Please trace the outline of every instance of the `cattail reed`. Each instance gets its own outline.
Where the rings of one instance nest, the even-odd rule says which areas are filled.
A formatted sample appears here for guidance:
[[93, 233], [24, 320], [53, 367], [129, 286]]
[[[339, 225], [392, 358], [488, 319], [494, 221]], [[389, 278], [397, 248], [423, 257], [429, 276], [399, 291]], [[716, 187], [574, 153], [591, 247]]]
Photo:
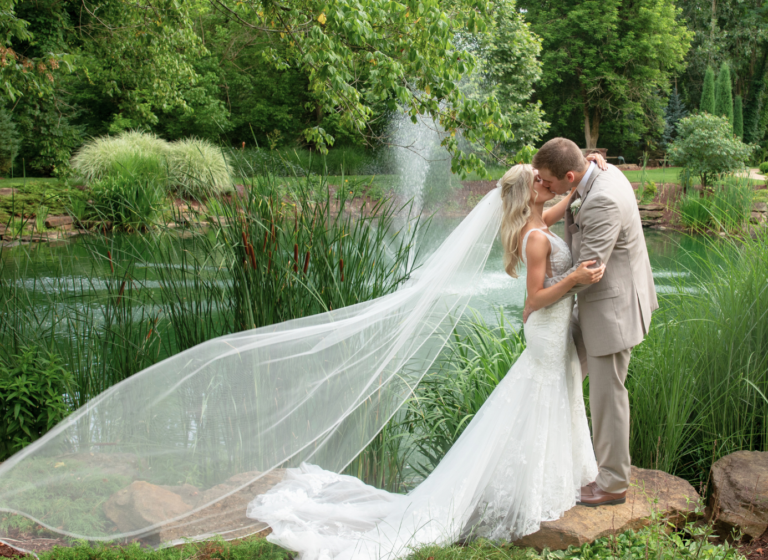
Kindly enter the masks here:
[[298, 274], [299, 259], [298, 248], [298, 244], [294, 244], [294, 272]]
[[249, 243], [247, 246], [247, 251], [249, 256], [251, 260], [251, 264], [253, 269], [256, 270], [257, 266], [256, 265], [256, 261], [254, 249], [252, 244]]
[[125, 279], [121, 284], [116, 302], [116, 304], [119, 304], [121, 299], [123, 295], [126, 284], [126, 283]]
[[107, 253], [110, 266], [112, 274], [115, 272], [112, 257], [110, 249], [109, 251], [108, 249]]
[[272, 253], [270, 250], [268, 253], [268, 260], [267, 273], [268, 275], [271, 269], [271, 261]]
[[264, 239], [264, 243], [263, 247], [262, 252], [266, 251], [269, 233], [266, 230], [265, 232]]
[[344, 262], [342, 257], [339, 262], [339, 267], [341, 275], [341, 282], [344, 282]]
[[306, 274], [308, 269], [310, 258], [310, 253], [311, 252], [307, 251], [305, 257], [303, 271], [304, 274]]

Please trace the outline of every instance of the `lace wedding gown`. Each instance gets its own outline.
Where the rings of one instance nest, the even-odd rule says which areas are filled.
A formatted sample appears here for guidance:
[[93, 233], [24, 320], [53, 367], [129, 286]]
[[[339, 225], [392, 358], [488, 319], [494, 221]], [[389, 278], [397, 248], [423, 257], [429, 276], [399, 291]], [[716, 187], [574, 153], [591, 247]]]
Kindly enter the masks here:
[[[268, 540], [299, 553], [300, 560], [391, 559], [403, 557], [423, 544], [450, 544], [462, 538], [478, 536], [500, 541], [512, 541], [538, 530], [542, 521], [555, 520], [575, 505], [581, 487], [594, 480], [597, 474], [582, 395], [580, 366], [569, 330], [573, 299], [568, 297], [547, 308], [532, 313], [524, 327], [528, 346], [430, 476], [407, 495], [392, 494], [372, 487], [351, 476], [341, 475], [304, 463], [299, 468], [289, 469], [283, 481], [248, 505], [247, 516], [268, 523], [273, 531]], [[548, 231], [540, 230], [551, 242], [551, 268], [555, 277], [571, 267], [571, 254], [565, 242]], [[524, 237], [522, 255], [525, 250], [530, 231]]]

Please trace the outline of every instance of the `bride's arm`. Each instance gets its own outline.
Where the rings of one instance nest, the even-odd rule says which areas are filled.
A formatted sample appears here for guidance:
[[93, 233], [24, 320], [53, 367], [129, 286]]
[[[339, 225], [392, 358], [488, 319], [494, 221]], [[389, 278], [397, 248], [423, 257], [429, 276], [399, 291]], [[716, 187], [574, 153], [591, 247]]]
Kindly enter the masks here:
[[[570, 200], [572, 191], [563, 197], [563, 199], [550, 208], [543, 211], [543, 220], [546, 224], [549, 227], [563, 219], [567, 207]], [[584, 158], [588, 161], [594, 161], [599, 168], [604, 171], [607, 169], [607, 161], [598, 153], [593, 153]], [[537, 174], [536, 180], [541, 181]]]
[[592, 284], [597, 282], [601, 279], [605, 269], [604, 265], [593, 269], [587, 268], [596, 262], [590, 261], [583, 262], [574, 270], [557, 283], [547, 288], [544, 287], [548, 257], [550, 250], [550, 241], [544, 233], [534, 231], [529, 237], [526, 248], [527, 272], [527, 290], [528, 294], [525, 307], [527, 311], [532, 312], [557, 302], [572, 288], [578, 284]]

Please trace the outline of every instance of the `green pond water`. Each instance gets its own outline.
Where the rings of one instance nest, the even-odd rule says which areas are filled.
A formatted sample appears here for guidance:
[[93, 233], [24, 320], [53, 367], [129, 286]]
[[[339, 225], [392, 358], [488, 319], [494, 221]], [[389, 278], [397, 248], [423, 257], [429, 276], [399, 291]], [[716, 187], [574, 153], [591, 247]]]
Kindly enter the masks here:
[[[44, 244], [31, 244], [2, 249], [2, 266], [0, 274], [33, 291], [40, 306], [49, 305], [49, 297], [54, 296], [59, 301], [62, 294], [70, 296], [80, 304], [87, 305], [88, 299], [81, 296], [85, 293], [95, 298], [108, 289], [111, 273], [105, 240], [100, 236], [80, 236], [67, 241]], [[694, 271], [697, 267], [697, 259], [705, 254], [708, 249], [704, 239], [667, 231], [646, 230], [645, 234], [657, 289], [660, 294], [697, 290]], [[481, 277], [471, 288], [472, 299], [470, 306], [477, 311], [490, 323], [498, 322], [499, 310], [503, 309], [505, 317], [514, 324], [519, 325], [525, 294], [524, 270], [516, 280], [503, 272], [501, 247], [497, 239]], [[143, 250], [141, 240], [135, 235], [116, 235], [110, 239], [110, 248], [116, 263], [121, 262], [121, 255], [136, 255], [142, 263], [131, 271], [131, 276], [139, 279], [143, 291], [159, 290], [160, 284], [155, 270], [160, 255]], [[461, 219], [433, 219], [428, 231], [421, 237], [422, 254], [427, 254], [436, 248], [459, 223]], [[191, 240], [175, 235], [169, 235], [162, 238], [166, 248], [195, 250]], [[217, 268], [217, 255], [209, 255], [210, 261], [204, 271], [216, 281], [225, 282], [225, 276]], [[150, 301], [143, 317], [155, 316], [161, 309], [152, 309], [153, 305]], [[552, 229], [562, 235], [562, 223]]]

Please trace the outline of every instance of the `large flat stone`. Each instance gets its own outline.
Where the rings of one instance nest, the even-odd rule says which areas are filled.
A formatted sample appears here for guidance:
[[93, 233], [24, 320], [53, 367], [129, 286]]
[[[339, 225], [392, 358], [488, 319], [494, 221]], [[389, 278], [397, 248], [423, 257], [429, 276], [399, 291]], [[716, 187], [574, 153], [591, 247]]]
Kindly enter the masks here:
[[73, 218], [70, 216], [48, 216], [45, 221], [45, 226], [48, 228], [55, 228], [73, 225]]
[[129, 486], [119, 491], [110, 497], [104, 504], [104, 511], [106, 515], [117, 527], [120, 532], [132, 532], [182, 515], [193, 509], [191, 505], [185, 502], [179, 495], [164, 488], [145, 481], [135, 481]]
[[636, 530], [651, 524], [651, 514], [661, 515], [677, 526], [681, 526], [691, 517], [695, 515], [694, 510], [699, 500], [698, 494], [687, 481], [660, 471], [643, 469], [632, 467], [631, 486], [627, 493], [627, 503], [616, 506], [605, 506], [593, 508], [577, 506], [568, 511], [560, 520], [542, 523], [540, 530], [515, 542], [517, 546], [535, 548], [540, 551], [546, 548], [552, 550], [563, 550], [571, 546], [577, 547], [608, 535], [621, 533], [631, 529]]
[[739, 451], [724, 457], [715, 462], [711, 470], [712, 491], [709, 502], [711, 515], [711, 519], [722, 536], [728, 536], [732, 530], [741, 531], [751, 538], [759, 538], [768, 528], [768, 452], [746, 451]]

